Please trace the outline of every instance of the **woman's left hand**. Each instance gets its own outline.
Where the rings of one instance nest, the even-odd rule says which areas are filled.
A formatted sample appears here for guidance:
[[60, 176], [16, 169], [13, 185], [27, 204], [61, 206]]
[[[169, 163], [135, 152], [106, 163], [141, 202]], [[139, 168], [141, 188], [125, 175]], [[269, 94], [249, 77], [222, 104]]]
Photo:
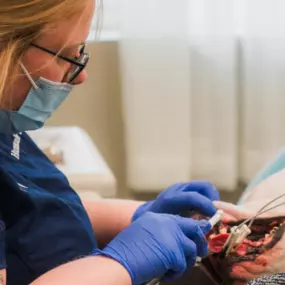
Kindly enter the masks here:
[[206, 181], [193, 181], [186, 183], [178, 183], [171, 186], [162, 192], [155, 200], [147, 202], [140, 206], [135, 212], [131, 221], [135, 220], [143, 214], [147, 212], [163, 213], [172, 214], [180, 214], [186, 211], [195, 210], [201, 213], [211, 217], [216, 213], [216, 209], [212, 202], [213, 201], [219, 200], [219, 193], [217, 189], [210, 183]]

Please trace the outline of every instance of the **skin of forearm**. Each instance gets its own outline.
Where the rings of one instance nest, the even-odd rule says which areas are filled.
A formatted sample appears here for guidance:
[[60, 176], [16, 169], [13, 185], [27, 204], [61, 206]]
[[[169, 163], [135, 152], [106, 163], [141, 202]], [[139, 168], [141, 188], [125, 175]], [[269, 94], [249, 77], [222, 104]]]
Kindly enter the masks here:
[[126, 200], [112, 199], [100, 199], [92, 202], [87, 201], [83, 201], [83, 204], [87, 212], [97, 239], [99, 247], [102, 248], [107, 244], [121, 231], [130, 224], [133, 215], [135, 211], [143, 202], [137, 201]]
[[73, 261], [58, 267], [46, 273], [39, 278], [34, 281], [30, 285], [77, 285], [81, 284], [88, 285], [131, 285], [131, 280], [130, 276], [128, 272], [121, 264], [114, 260], [107, 258], [99, 256], [93, 256], [74, 261]]
[[6, 285], [6, 270], [4, 269], [5, 270], [0, 270], [0, 285]]

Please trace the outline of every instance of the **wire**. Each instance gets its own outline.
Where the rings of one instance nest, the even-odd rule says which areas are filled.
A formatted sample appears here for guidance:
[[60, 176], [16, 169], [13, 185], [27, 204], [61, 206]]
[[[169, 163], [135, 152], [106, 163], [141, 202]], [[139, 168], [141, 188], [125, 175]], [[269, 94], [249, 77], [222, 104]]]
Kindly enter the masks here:
[[[251, 221], [251, 225], [253, 220], [264, 213], [277, 208], [283, 205], [285, 205], [285, 202], [283, 202], [268, 209], [262, 211], [262, 210], [273, 202], [277, 200], [282, 197], [277, 197], [266, 205], [262, 207], [256, 215], [247, 219], [238, 226], [236, 228], [230, 235], [224, 246], [224, 250], [226, 251], [226, 257], [232, 247], [233, 240], [234, 239], [236, 238], [236, 234], [239, 229], [248, 222]], [[281, 196], [284, 195], [283, 193]]]
[[[257, 213], [260, 213], [262, 211], [268, 206], [279, 199], [285, 196], [285, 192], [284, 194], [282, 194], [269, 202], [260, 209]], [[256, 218], [252, 218], [252, 219], [249, 224], [248, 226], [251, 227], [255, 219]]]
[[240, 227], [253, 219], [254, 219], [263, 214], [269, 211], [277, 208], [283, 205], [285, 205], [285, 202], [283, 202], [281, 203], [276, 205], [270, 208], [263, 211], [259, 212], [255, 215], [254, 216], [247, 219], [238, 226], [239, 229]]

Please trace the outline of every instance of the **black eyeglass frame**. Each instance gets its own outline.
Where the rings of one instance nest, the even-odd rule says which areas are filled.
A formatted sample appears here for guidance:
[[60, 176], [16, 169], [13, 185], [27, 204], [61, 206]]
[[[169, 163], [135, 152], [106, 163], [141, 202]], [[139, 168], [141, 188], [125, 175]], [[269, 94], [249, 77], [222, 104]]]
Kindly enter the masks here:
[[[80, 55], [77, 60], [74, 60], [59, 54], [44, 47], [38, 45], [34, 43], [31, 43], [31, 47], [32, 46], [43, 51], [55, 56], [61, 59], [77, 66], [78, 70], [75, 70], [74, 74], [69, 80], [69, 82], [72, 82], [83, 70], [86, 67], [90, 57], [88, 53], [84, 52], [85, 46], [85, 44], [83, 44], [80, 51]], [[82, 62], [81, 64], [80, 59], [82, 60], [83, 58], [84, 62], [83, 64]]]

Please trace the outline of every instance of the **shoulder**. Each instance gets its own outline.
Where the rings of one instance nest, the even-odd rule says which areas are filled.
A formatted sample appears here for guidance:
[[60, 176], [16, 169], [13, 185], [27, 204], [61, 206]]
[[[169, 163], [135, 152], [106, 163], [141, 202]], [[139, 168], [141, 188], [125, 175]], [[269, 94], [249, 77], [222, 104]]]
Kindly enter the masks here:
[[2, 149], [2, 153], [4, 151], [14, 155], [18, 152], [23, 148], [29, 147], [34, 149], [38, 149], [36, 145], [29, 136], [25, 133], [8, 134], [0, 133], [0, 152]]
[[37, 146], [32, 140], [26, 133], [6, 134], [0, 133], [0, 165], [7, 167], [7, 170], [11, 165], [16, 164], [26, 156], [29, 155], [33, 155], [44, 156], [44, 155]]

